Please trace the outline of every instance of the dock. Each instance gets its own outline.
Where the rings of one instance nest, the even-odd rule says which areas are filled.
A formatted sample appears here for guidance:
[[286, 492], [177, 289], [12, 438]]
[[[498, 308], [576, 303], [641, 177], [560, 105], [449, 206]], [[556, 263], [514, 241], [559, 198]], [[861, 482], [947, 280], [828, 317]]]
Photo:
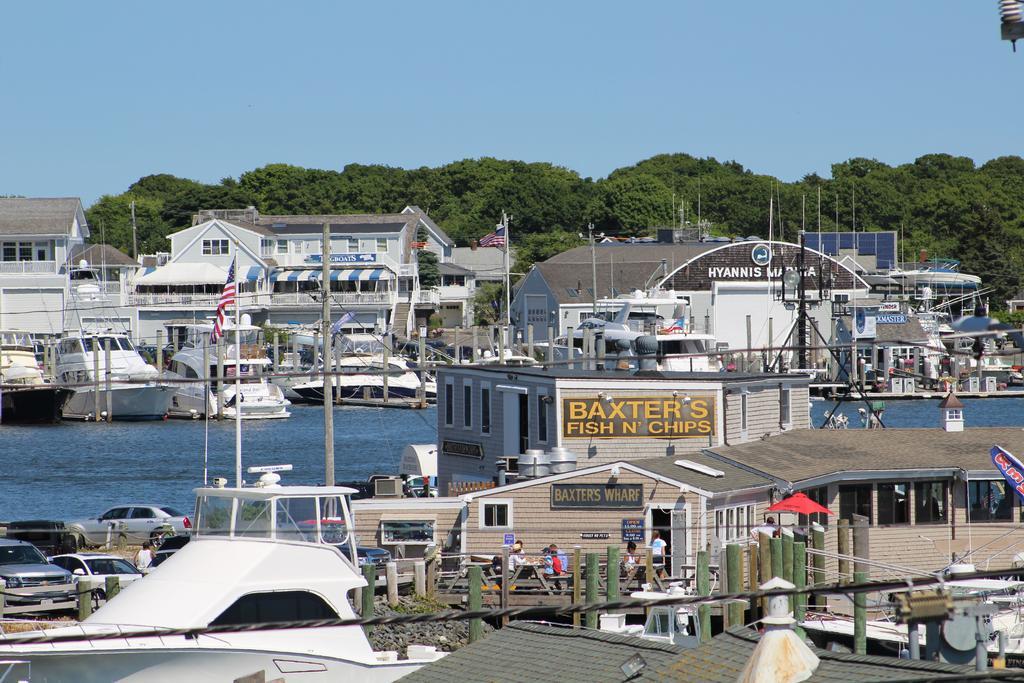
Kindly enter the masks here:
[[430, 401], [422, 402], [415, 398], [393, 397], [386, 400], [382, 398], [340, 398], [335, 401], [335, 405], [365, 407], [388, 408], [419, 409], [425, 408], [432, 404]]

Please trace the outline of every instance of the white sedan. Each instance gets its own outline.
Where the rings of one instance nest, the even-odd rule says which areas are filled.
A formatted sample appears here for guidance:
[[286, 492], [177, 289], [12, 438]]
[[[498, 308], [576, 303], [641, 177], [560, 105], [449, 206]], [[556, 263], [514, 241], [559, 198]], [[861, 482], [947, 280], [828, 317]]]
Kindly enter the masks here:
[[[170, 506], [154, 504], [128, 504], [111, 508], [96, 517], [68, 522], [66, 527], [70, 535], [76, 541], [76, 548], [105, 545], [109, 542], [123, 545], [127, 543], [141, 543], [147, 540], [152, 541], [163, 535], [187, 534], [191, 527], [191, 523], [187, 515]], [[173, 530], [173, 534], [167, 534], [168, 525]]]
[[78, 581], [87, 583], [97, 590], [97, 598], [101, 600], [105, 599], [105, 584], [107, 576], [118, 576], [122, 588], [127, 584], [143, 577], [142, 572], [129, 562], [118, 556], [99, 553], [77, 553], [60, 555], [49, 558], [50, 563], [67, 570], [77, 577]]

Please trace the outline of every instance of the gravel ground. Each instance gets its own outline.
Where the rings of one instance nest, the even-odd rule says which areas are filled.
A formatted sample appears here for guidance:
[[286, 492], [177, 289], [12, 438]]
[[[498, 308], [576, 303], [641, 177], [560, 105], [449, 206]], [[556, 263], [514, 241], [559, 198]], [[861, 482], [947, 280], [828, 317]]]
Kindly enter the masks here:
[[[411, 644], [434, 646], [440, 651], [450, 652], [468, 644], [469, 621], [452, 621], [386, 626], [373, 626], [369, 638], [374, 650], [397, 650], [400, 657], [405, 657], [407, 646]], [[385, 597], [376, 598], [374, 612], [375, 616], [386, 616], [395, 614], [428, 613], [447, 609], [446, 605], [408, 596], [401, 596], [397, 608], [389, 608]], [[492, 627], [484, 621], [483, 628], [485, 634], [494, 631]]]

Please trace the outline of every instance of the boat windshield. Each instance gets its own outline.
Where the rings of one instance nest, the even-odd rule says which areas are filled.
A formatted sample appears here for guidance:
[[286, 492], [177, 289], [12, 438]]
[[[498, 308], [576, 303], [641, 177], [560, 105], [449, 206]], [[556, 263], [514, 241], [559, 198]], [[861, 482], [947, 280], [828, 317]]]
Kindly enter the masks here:
[[336, 545], [348, 543], [349, 531], [346, 501], [343, 496], [335, 495], [318, 496], [288, 496], [261, 498], [251, 498], [224, 496], [203, 496], [198, 500], [196, 537], [223, 537], [254, 538], [283, 541], [293, 541]]
[[236, 330], [232, 328], [225, 329], [225, 341], [229, 344], [234, 344], [237, 335], [243, 345], [255, 345], [261, 343], [260, 329], [246, 329]]
[[121, 350], [132, 351], [133, 347], [129, 339], [125, 337], [109, 336], [102, 336], [98, 337], [90, 336], [85, 336], [82, 340], [84, 345], [85, 351], [89, 352], [94, 350], [94, 344], [97, 351], [104, 351], [109, 343], [109, 347], [113, 351]]
[[34, 348], [29, 334], [24, 332], [3, 332], [0, 338], [3, 346], [8, 348], [15, 347], [19, 347], [31, 350]]
[[336, 343], [340, 351], [343, 355], [354, 354], [369, 354], [373, 355], [382, 354], [384, 345], [380, 339], [371, 335], [340, 335]]

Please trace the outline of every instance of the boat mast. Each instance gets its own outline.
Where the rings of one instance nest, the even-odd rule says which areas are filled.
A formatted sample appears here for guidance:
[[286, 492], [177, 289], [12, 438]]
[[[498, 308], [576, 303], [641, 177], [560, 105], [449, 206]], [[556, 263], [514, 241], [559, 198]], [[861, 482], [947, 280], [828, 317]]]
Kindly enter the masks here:
[[242, 489], [242, 446], [241, 429], [242, 407], [241, 382], [240, 380], [241, 364], [240, 294], [238, 276], [238, 244], [236, 241], [236, 252], [234, 264], [234, 284], [235, 294], [234, 298], [235, 308], [235, 330], [236, 334], [235, 345], [235, 394], [234, 398], [235, 418], [235, 464], [236, 486]]
[[333, 379], [329, 374], [329, 369], [333, 364], [333, 347], [331, 333], [330, 308], [330, 225], [326, 221], [323, 226], [321, 258], [322, 262], [321, 280], [322, 284], [322, 309], [321, 316], [323, 348], [323, 360], [322, 387], [324, 411], [325, 485], [334, 486], [335, 479], [333, 412]]

